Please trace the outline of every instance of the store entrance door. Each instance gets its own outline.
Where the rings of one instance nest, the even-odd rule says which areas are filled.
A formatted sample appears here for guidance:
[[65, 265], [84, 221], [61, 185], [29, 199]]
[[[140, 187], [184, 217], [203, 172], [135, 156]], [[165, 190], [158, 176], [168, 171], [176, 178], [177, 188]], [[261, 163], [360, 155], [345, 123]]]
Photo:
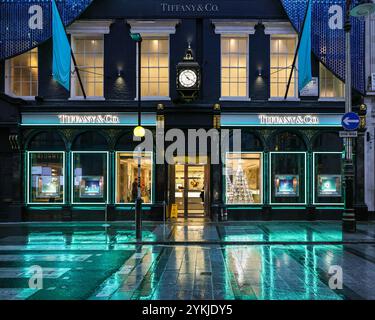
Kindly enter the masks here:
[[208, 200], [209, 202], [208, 193], [208, 166], [206, 165], [178, 164], [174, 166], [174, 201], [177, 205], [179, 217], [192, 218], [204, 217], [208, 215]]

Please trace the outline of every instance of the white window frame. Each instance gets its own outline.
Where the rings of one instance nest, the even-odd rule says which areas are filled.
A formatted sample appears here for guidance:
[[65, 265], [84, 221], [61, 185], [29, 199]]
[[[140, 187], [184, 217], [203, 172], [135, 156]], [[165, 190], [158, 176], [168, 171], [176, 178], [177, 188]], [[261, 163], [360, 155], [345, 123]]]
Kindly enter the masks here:
[[[82, 37], [101, 37], [104, 43], [104, 35], [110, 33], [110, 26], [114, 20], [97, 20], [99, 21], [91, 20], [79, 20], [74, 22], [71, 26], [67, 28], [67, 33], [71, 35], [71, 42], [73, 53], [74, 51], [74, 39]], [[104, 93], [105, 85], [105, 76], [104, 72], [105, 60], [105, 46], [103, 43], [103, 96], [91, 96], [86, 98], [86, 100], [95, 100], [100, 101], [105, 100], [105, 91]], [[77, 96], [75, 90], [75, 81], [78, 81], [77, 75], [76, 77], [71, 76], [70, 83], [71, 85], [70, 96], [69, 100], [84, 100], [84, 96]], [[71, 63], [71, 69], [72, 75], [75, 71], [75, 69], [73, 61]]]
[[[265, 34], [270, 36], [270, 46], [273, 37], [278, 37], [295, 38], [297, 45], [298, 39], [298, 35], [292, 26], [291, 23], [283, 21], [273, 21], [271, 22], [264, 22], [265, 30]], [[286, 101], [300, 101], [298, 90], [298, 73], [296, 73], [295, 92], [295, 97], [287, 97]], [[271, 89], [270, 91], [270, 96], [269, 101], [279, 101], [284, 100], [284, 97], [271, 97]], [[295, 64], [298, 65], [298, 59]]]
[[[4, 83], [5, 87], [4, 90], [6, 94], [10, 96], [15, 98], [19, 98], [24, 100], [31, 101], [35, 100], [35, 96], [18, 96], [13, 94], [11, 90], [11, 80], [12, 82], [11, 75], [11, 62], [12, 58], [5, 60], [5, 79]], [[39, 89], [39, 48], [38, 51], [38, 77], [37, 92], [36, 96], [38, 95]], [[25, 52], [26, 53], [29, 51]]]
[[[237, 34], [223, 34], [221, 35], [220, 44], [221, 49], [220, 56], [220, 88], [221, 96], [219, 100], [222, 101], [251, 101], [251, 99], [249, 96], [250, 92], [249, 87], [249, 66], [250, 62], [249, 53], [249, 35]], [[246, 39], [247, 43], [247, 57], [246, 76], [247, 82], [246, 89], [246, 96], [223, 96], [221, 91], [222, 87], [222, 78], [221, 80], [222, 72], [222, 39], [224, 38], [242, 38]]]
[[[109, 185], [110, 179], [109, 175], [110, 171], [109, 172], [110, 158], [109, 160], [110, 155], [108, 151], [71, 151], [71, 158], [70, 162], [71, 168], [71, 178], [70, 176], [71, 182], [71, 204], [74, 205], [105, 205], [110, 203], [109, 194]], [[74, 156], [76, 154], [105, 154], [106, 156], [106, 178], [105, 180], [106, 186], [105, 190], [106, 194], [105, 201], [101, 202], [75, 202], [74, 200], [75, 184], [75, 177], [74, 170], [75, 172], [74, 159], [75, 161]]]
[[[215, 27], [215, 33], [221, 35], [220, 44], [220, 94], [221, 96], [219, 100], [222, 101], [251, 101], [250, 95], [249, 82], [249, 68], [250, 64], [249, 45], [249, 35], [255, 34], [255, 27], [259, 21], [251, 20], [240, 20], [236, 21], [220, 20], [212, 20], [212, 23]], [[248, 45], [247, 52], [247, 78], [246, 97], [238, 97], [222, 96], [221, 89], [222, 84], [221, 81], [222, 59], [222, 47], [221, 45], [222, 37], [232, 37], [237, 38], [242, 37], [246, 37]]]
[[[307, 193], [307, 169], [308, 171], [307, 162], [307, 156], [308, 156], [307, 152], [301, 151], [295, 151], [297, 152], [291, 151], [284, 152], [280, 151], [269, 152], [269, 202], [271, 206], [305, 206], [308, 204]], [[274, 180], [272, 174], [272, 157], [276, 154], [280, 155], [287, 154], [303, 154], [304, 158], [304, 189], [305, 187], [304, 194], [304, 202], [286, 203], [288, 202], [282, 203], [272, 202], [272, 189], [274, 185]]]
[[[298, 73], [295, 67], [295, 70], [292, 70], [295, 84], [294, 87], [294, 96], [290, 97], [288, 96], [286, 100], [289, 101], [300, 101], [299, 95], [298, 84]], [[273, 38], [274, 39], [284, 38], [287, 39], [294, 39], [296, 42], [296, 48], [298, 44], [298, 37], [297, 35], [289, 34], [272, 34], [270, 37], [270, 49], [271, 47]], [[271, 74], [270, 77], [270, 96], [269, 101], [280, 101], [285, 100], [284, 97], [272, 97], [271, 94]], [[297, 56], [296, 63], [296, 68], [298, 65], [298, 58]], [[271, 57], [271, 49], [270, 51], [270, 59]], [[270, 72], [272, 70], [270, 66]]]
[[[342, 152], [313, 152], [313, 170], [312, 174], [313, 180], [313, 205], [320, 206], [344, 206], [345, 204], [344, 186], [342, 180], [341, 187], [341, 194], [342, 202], [338, 203], [331, 203], [317, 202], [316, 199], [316, 176], [317, 172], [316, 163], [316, 156], [320, 154], [343, 155], [342, 154]], [[338, 197], [331, 197], [334, 198], [340, 198]]]
[[[164, 96], [141, 96], [141, 100], [148, 101], [169, 101], [171, 100], [170, 95], [170, 85], [171, 81], [170, 76], [170, 36], [168, 35], [158, 35], [142, 34], [142, 38], [147, 40], [151, 39], [160, 40], [165, 40], [167, 37], [168, 47], [168, 95]], [[138, 47], [137, 45], [136, 52], [136, 95], [135, 100], [138, 100], [138, 77], [139, 71], [138, 66], [139, 68], [138, 56], [139, 58], [138, 51]]]
[[227, 173], [227, 163], [228, 155], [231, 154], [237, 154], [244, 155], [242, 154], [249, 155], [247, 154], [256, 155], [260, 155], [260, 163], [261, 181], [260, 194], [261, 192], [260, 202], [258, 203], [254, 203], [234, 204], [229, 204], [227, 198], [227, 182], [225, 181], [223, 185], [224, 187], [224, 192], [223, 194], [224, 198], [224, 202], [227, 206], [248, 207], [260, 206], [264, 205], [265, 195], [265, 177], [264, 173], [265, 168], [264, 161], [264, 152], [250, 151], [243, 151], [241, 152], [226, 152], [225, 158], [223, 179], [226, 179]]
[[[137, 33], [141, 34], [142, 38], [168, 38], [168, 71], [170, 75], [170, 35], [176, 33], [176, 27], [180, 22], [180, 20], [172, 20], [167, 19], [163, 20], [127, 20], [127, 22], [131, 28], [130, 33]], [[169, 76], [168, 91], [168, 96], [141, 96], [141, 100], [148, 101], [170, 101], [170, 88], [171, 80]], [[138, 100], [138, 79], [139, 69], [138, 64], [138, 46], [136, 52], [136, 91], [134, 100]]]
[[[66, 184], [66, 152], [64, 151], [26, 151], [26, 162], [27, 166], [26, 171], [27, 176], [26, 185], [26, 204], [29, 205], [42, 205], [51, 206], [62, 205], [66, 204], [66, 189], [67, 191]], [[64, 180], [63, 191], [63, 200], [59, 202], [55, 202], [51, 203], [47, 202], [35, 202], [31, 201], [31, 194], [32, 188], [30, 188], [31, 180], [32, 177], [30, 168], [31, 164], [31, 155], [33, 154], [62, 154], [63, 156], [63, 164], [62, 171]]]

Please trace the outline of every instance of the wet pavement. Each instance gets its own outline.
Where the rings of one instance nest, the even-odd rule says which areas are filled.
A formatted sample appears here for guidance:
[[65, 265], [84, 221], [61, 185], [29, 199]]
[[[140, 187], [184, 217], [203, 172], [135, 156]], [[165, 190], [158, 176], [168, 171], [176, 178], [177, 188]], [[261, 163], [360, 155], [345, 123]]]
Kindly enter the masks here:
[[[0, 224], [0, 300], [35, 299], [74, 299], [107, 300], [139, 299], [146, 300], [201, 300], [243, 299], [256, 300], [310, 300], [375, 299], [375, 223], [358, 223], [358, 232], [354, 234], [342, 234], [340, 222], [254, 222], [208, 223], [197, 221], [181, 222], [172, 224], [148, 223], [143, 224], [143, 245], [136, 245], [133, 223], [113, 223], [108, 226], [98, 223], [44, 223]], [[29, 282], [35, 266], [40, 266], [43, 271], [43, 288], [30, 289]], [[343, 269], [343, 289], [329, 288], [332, 277], [331, 267]]]

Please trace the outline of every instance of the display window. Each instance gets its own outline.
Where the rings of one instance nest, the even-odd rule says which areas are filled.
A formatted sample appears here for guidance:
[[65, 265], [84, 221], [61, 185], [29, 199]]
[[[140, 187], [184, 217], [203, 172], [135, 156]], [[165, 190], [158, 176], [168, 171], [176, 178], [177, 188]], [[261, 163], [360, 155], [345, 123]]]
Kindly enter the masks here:
[[73, 179], [72, 186], [72, 204], [85, 203], [93, 204], [92, 203], [102, 204], [107, 202], [108, 186], [107, 176], [108, 164], [108, 152], [72, 152], [72, 175]]
[[225, 192], [226, 204], [231, 205], [263, 204], [263, 176], [262, 153], [226, 153], [225, 178], [225, 184], [226, 188]]
[[28, 184], [28, 204], [44, 204], [59, 203], [61, 204], [65, 202], [64, 189], [64, 180], [65, 156], [64, 152], [28, 152], [27, 156], [28, 158], [28, 175], [29, 179]]
[[306, 153], [302, 152], [271, 152], [270, 155], [270, 201], [271, 204], [292, 204], [290, 205], [306, 204]]
[[[138, 191], [138, 153], [132, 152], [116, 152], [116, 204], [127, 203], [134, 203], [137, 197]], [[152, 190], [153, 186], [153, 169], [152, 152], [141, 152], [141, 192], [143, 203], [149, 204], [153, 202], [153, 194]]]
[[331, 204], [342, 205], [343, 203], [342, 171], [342, 152], [317, 152], [313, 154], [314, 162], [314, 204], [323, 204], [327, 205]]

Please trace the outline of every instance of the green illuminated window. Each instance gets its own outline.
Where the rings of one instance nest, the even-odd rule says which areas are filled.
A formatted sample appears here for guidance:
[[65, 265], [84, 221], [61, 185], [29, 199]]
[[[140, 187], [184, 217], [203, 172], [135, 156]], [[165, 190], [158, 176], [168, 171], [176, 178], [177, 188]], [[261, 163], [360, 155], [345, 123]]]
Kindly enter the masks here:
[[227, 153], [226, 158], [225, 170], [226, 202], [228, 204], [261, 204], [263, 201], [263, 197], [262, 188], [263, 184], [262, 153]]
[[64, 174], [65, 158], [63, 152], [30, 152], [28, 155], [28, 180], [29, 178], [28, 187], [28, 203], [37, 204], [64, 203]]
[[94, 203], [101, 204], [107, 202], [107, 193], [108, 184], [107, 180], [108, 158], [107, 152], [72, 152], [72, 166], [73, 174], [72, 193], [73, 203]]
[[318, 152], [314, 154], [314, 204], [342, 204], [343, 200], [342, 175], [342, 152]]
[[270, 187], [271, 191], [270, 196], [271, 200], [271, 204], [306, 204], [306, 153], [298, 152], [271, 152], [270, 181]]
[[[134, 203], [137, 197], [138, 187], [138, 161], [137, 154], [133, 152], [118, 152], [116, 156], [116, 203]], [[153, 179], [152, 160], [152, 153], [148, 152], [142, 154], [141, 161], [141, 191], [143, 203], [149, 204], [152, 203], [152, 183]]]

